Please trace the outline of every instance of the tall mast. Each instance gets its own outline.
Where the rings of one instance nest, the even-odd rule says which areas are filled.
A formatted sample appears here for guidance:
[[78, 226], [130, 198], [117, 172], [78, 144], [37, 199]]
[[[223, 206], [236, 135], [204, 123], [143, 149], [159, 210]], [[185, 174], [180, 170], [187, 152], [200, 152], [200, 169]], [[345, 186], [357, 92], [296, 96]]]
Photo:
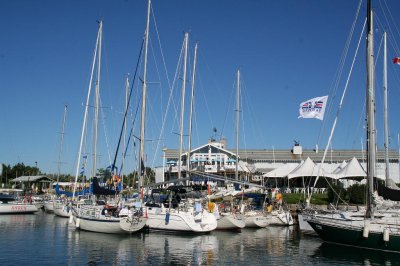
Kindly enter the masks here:
[[100, 37], [102, 29], [102, 23], [100, 21], [99, 25], [99, 28], [96, 41], [93, 58], [91, 70], [90, 82], [89, 83], [85, 109], [83, 122], [81, 134], [80, 143], [78, 154], [78, 157], [76, 169], [75, 180], [73, 191], [73, 200], [75, 196], [76, 189], [79, 173], [80, 164], [82, 149], [85, 134], [85, 130], [87, 122], [88, 111], [91, 92], [93, 77], [94, 69], [96, 61], [97, 53], [98, 50]]
[[65, 105], [64, 108], [63, 120], [61, 130], [60, 148], [58, 162], [58, 171], [57, 178], [57, 182], [58, 184], [59, 180], [61, 169], [61, 161], [63, 150], [63, 146], [64, 136], [65, 126], [67, 111], [67, 105]]
[[183, 135], [183, 129], [184, 109], [185, 98], [186, 80], [186, 70], [187, 60], [188, 40], [188, 33], [185, 33], [184, 42], [184, 56], [183, 77], [182, 87], [181, 106], [180, 127], [180, 139], [178, 161], [178, 179], [182, 178], [181, 177], [181, 157], [182, 153]]
[[194, 57], [193, 70], [192, 75], [191, 94], [190, 114], [189, 124], [188, 141], [188, 146], [187, 165], [188, 166], [187, 173], [188, 173], [187, 176], [189, 176], [190, 168], [191, 149], [192, 129], [192, 121], [194, 105], [194, 100], [195, 80], [196, 65], [197, 59], [197, 51], [198, 45], [197, 43], [195, 44]]
[[139, 181], [139, 188], [143, 187], [144, 173], [145, 175], [144, 160], [144, 156], [145, 128], [146, 109], [147, 79], [147, 66], [148, 44], [149, 28], [150, 14], [151, 4], [151, 0], [148, 0], [147, 18], [145, 36], [144, 35], [145, 40], [144, 61], [143, 83], [142, 92], [142, 105], [141, 116], [140, 139], [140, 143], [139, 160], [138, 175], [140, 176]]
[[98, 131], [98, 127], [100, 99], [100, 79], [101, 61], [101, 57], [102, 35], [102, 21], [100, 21], [100, 27], [99, 46], [97, 62], [97, 77], [95, 87], [95, 109], [94, 126], [94, 130], [93, 157], [93, 161], [92, 176], [96, 176], [97, 170], [97, 153]]
[[385, 166], [386, 164], [385, 170], [386, 184], [388, 187], [390, 183], [389, 170], [389, 157], [388, 153], [389, 147], [388, 126], [388, 115], [387, 111], [388, 107], [387, 97], [387, 34], [388, 33], [384, 32], [384, 62], [383, 67], [384, 71], [383, 78], [383, 90], [384, 112], [384, 137], [385, 159]]
[[240, 70], [238, 70], [237, 73], [237, 83], [236, 81], [237, 86], [236, 105], [236, 147], [236, 164], [235, 175], [235, 179], [238, 180], [238, 171], [239, 157], [239, 153], [238, 149], [239, 145], [239, 121], [240, 103]]
[[373, 26], [373, 14], [371, 6], [371, 0], [368, 1], [367, 16], [368, 31], [367, 44], [367, 84], [366, 88], [367, 108], [366, 107], [367, 113], [367, 164], [368, 192], [366, 217], [368, 218], [373, 217], [372, 208], [373, 182], [373, 178], [375, 177], [376, 151], [376, 139], [375, 116], [375, 99], [374, 76], [374, 56], [373, 43], [374, 39]]
[[[122, 160], [121, 179], [122, 187], [121, 187], [123, 190], [124, 173], [125, 163], [125, 159], [126, 153], [125, 155], [126, 149], [126, 132], [127, 128], [126, 123], [126, 115], [124, 115], [124, 130], [123, 143]], [[129, 96], [129, 73], [126, 77], [125, 92], [125, 111], [126, 113], [128, 108], [129, 102], [128, 98]]]

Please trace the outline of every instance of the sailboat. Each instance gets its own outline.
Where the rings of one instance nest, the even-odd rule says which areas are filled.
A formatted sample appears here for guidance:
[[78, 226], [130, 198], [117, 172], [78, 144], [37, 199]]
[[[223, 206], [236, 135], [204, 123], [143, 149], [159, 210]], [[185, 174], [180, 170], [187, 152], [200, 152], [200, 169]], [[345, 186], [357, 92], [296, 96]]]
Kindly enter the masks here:
[[375, 154], [376, 144], [375, 114], [374, 107], [375, 96], [374, 81], [374, 61], [373, 42], [374, 38], [373, 21], [373, 14], [371, 6], [371, 0], [368, 0], [367, 15], [367, 22], [368, 26], [367, 37], [367, 84], [366, 88], [367, 106], [367, 126], [366, 128], [368, 149], [367, 164], [367, 206], [364, 217], [360, 219], [353, 219], [342, 217], [334, 219], [327, 217], [322, 217], [312, 216], [307, 220], [311, 226], [324, 241], [361, 248], [392, 252], [400, 252], [400, 225], [398, 222], [398, 212], [385, 212], [377, 213], [375, 209], [375, 205], [373, 200], [374, 192], [373, 184], [375, 175], [375, 162], [376, 158]]
[[[96, 200], [96, 195], [110, 195], [112, 192], [115, 196], [115, 191], [100, 187], [97, 178], [93, 176], [92, 185], [92, 191], [93, 193], [92, 200], [82, 200], [77, 202], [71, 209], [71, 219], [74, 223], [76, 228], [88, 231], [103, 233], [118, 233], [135, 232], [141, 230], [145, 225], [147, 220], [143, 218], [141, 210], [128, 206], [123, 206], [117, 199], [117, 202], [107, 202]], [[95, 88], [95, 113], [93, 165], [93, 174], [96, 174], [96, 155], [98, 115], [99, 103], [99, 90], [102, 32], [102, 22], [100, 20], [92, 68], [93, 75], [94, 66], [97, 60], [97, 78]], [[87, 110], [87, 106], [85, 111], [83, 127], [81, 139], [81, 144], [78, 157], [80, 157], [84, 130], [86, 124]], [[73, 197], [75, 197], [76, 187], [80, 160], [78, 159], [76, 176]], [[87, 104], [90, 97], [90, 91], [91, 85], [89, 85], [89, 91], [87, 99]]]
[[389, 149], [389, 145], [388, 122], [388, 113], [387, 115], [388, 109], [387, 102], [388, 98], [387, 91], [388, 91], [387, 86], [387, 50], [386, 46], [387, 34], [388, 33], [384, 32], [384, 61], [383, 90], [384, 112], [384, 137], [385, 159], [385, 183], [377, 181], [376, 183], [378, 192], [384, 199], [389, 200], [396, 201], [400, 201], [400, 189], [390, 177], [389, 172], [389, 155], [388, 157]]
[[23, 190], [17, 189], [6, 189], [2, 188], [1, 190], [0, 188], [0, 214], [31, 214], [37, 212], [38, 212], [38, 208], [34, 205], [30, 199], [26, 198], [25, 197], [23, 201], [17, 201], [18, 194], [22, 194]]
[[[198, 233], [207, 233], [216, 229], [217, 223], [215, 216], [211, 213], [203, 209], [201, 199], [195, 199], [187, 197], [188, 192], [186, 188], [178, 186], [172, 186], [167, 189], [168, 195], [168, 200], [161, 202], [154, 200], [156, 195], [162, 191], [153, 188], [150, 199], [152, 200], [145, 203], [145, 212], [148, 218], [147, 221], [147, 225], [150, 230], [162, 230]], [[186, 78], [186, 71], [188, 44], [189, 35], [185, 32], [184, 43], [184, 57], [183, 72], [182, 95], [180, 129], [180, 145], [179, 158], [181, 158], [182, 151], [183, 123], [184, 102]], [[179, 161], [178, 166], [178, 180], [181, 180], [181, 164]], [[141, 136], [141, 143], [143, 143], [144, 136]], [[186, 200], [181, 200], [183, 195]], [[190, 152], [188, 152], [188, 159], [190, 156]], [[142, 102], [145, 102], [144, 98]]]
[[[57, 181], [57, 185], [59, 184], [59, 180], [61, 169], [61, 160], [63, 147], [64, 135], [65, 124], [66, 120], [67, 110], [67, 105], [64, 106], [64, 110], [62, 126], [60, 134], [61, 135], [60, 142], [60, 147], [58, 165]], [[46, 200], [44, 203], [44, 210], [47, 212], [54, 212], [54, 205], [57, 199], [57, 195], [51, 194], [50, 195], [50, 199]]]
[[[221, 230], [228, 230], [226, 229], [235, 230], [240, 230], [246, 226], [246, 219], [242, 212], [237, 211], [235, 206], [233, 206], [233, 200], [231, 195], [228, 200], [218, 205], [215, 205], [215, 216], [216, 214], [218, 224], [217, 229]], [[238, 158], [239, 158], [238, 154], [239, 130], [239, 123], [240, 101], [240, 69], [237, 72], [237, 79], [236, 83], [237, 87], [236, 94], [236, 153], [237, 157], [235, 171], [235, 179], [239, 181], [238, 166], [239, 162]]]

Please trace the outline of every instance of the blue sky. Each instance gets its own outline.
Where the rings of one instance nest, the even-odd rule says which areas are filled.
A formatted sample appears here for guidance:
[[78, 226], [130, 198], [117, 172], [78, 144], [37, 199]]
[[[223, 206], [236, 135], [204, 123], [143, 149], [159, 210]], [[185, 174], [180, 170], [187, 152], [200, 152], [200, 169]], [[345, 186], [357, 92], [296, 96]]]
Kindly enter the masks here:
[[[359, 4], [358, 0], [281, 0], [229, 0], [173, 0], [167, 1], [153, 0], [148, 71], [149, 93], [146, 138], [146, 165], [153, 166], [161, 165], [162, 147], [178, 149], [179, 118], [174, 111], [179, 109], [182, 74], [179, 74], [172, 95], [173, 102], [167, 112], [166, 108], [183, 41], [184, 32], [190, 32], [189, 66], [192, 66], [194, 42], [199, 42], [196, 83], [196, 108], [194, 118], [193, 147], [203, 145], [213, 134], [213, 128], [217, 127], [217, 137], [227, 137], [229, 148], [235, 148], [235, 77], [237, 69], [241, 69], [242, 81], [240, 148], [277, 149], [290, 149], [296, 139], [305, 149], [313, 149], [317, 143], [322, 150], [325, 146], [361, 32], [367, 4], [363, 2], [340, 79], [335, 93], [334, 89], [341, 58]], [[99, 132], [99, 166], [104, 168], [109, 165], [108, 153], [114, 154], [121, 124], [124, 99], [124, 79], [128, 72], [133, 74], [145, 25], [147, 0], [85, 1], [5, 0], [0, 2], [0, 110], [0, 162], [13, 165], [19, 162], [33, 166], [37, 163], [42, 172], [57, 173], [61, 127], [64, 105], [68, 104], [68, 109], [62, 158], [61, 172], [74, 174], [90, 72], [99, 19], [103, 20], [102, 74], [100, 82], [103, 112]], [[333, 149], [361, 149], [364, 140], [365, 42], [363, 37], [332, 144]], [[382, 50], [380, 45], [383, 28], [389, 30], [388, 55], [389, 59], [400, 54], [398, 46], [393, 40], [400, 39], [398, 27], [400, 18], [394, 10], [399, 10], [400, 2], [393, 0], [378, 0], [373, 3], [377, 15], [375, 27], [376, 40], [377, 76], [376, 81], [378, 142], [379, 148], [383, 148], [382, 96]], [[389, 63], [389, 115], [391, 148], [398, 149], [397, 136], [399, 129], [398, 121], [400, 90], [400, 67]], [[328, 94], [333, 108], [326, 112], [324, 121], [312, 119], [298, 119], [298, 107], [301, 101]], [[127, 156], [127, 171], [135, 169], [134, 149], [130, 146]], [[187, 134], [190, 85], [188, 80], [185, 111], [185, 134]], [[132, 110], [138, 105], [140, 86], [136, 85], [133, 93]], [[164, 113], [166, 118], [164, 132], [160, 134]], [[187, 148], [187, 136], [183, 145]]]

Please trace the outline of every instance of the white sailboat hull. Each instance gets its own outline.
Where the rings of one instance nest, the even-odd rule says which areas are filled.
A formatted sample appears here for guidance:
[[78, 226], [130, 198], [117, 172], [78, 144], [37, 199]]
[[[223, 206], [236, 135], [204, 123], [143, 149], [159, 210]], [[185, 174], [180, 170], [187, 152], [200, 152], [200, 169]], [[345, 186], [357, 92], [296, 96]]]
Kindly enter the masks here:
[[54, 214], [60, 217], [69, 218], [71, 214], [71, 210], [70, 210], [69, 206], [66, 205], [62, 203], [56, 202], [54, 202], [53, 208]]
[[89, 207], [84, 207], [81, 209], [72, 209], [72, 220], [74, 223], [76, 228], [87, 231], [102, 233], [116, 234], [121, 233], [130, 233], [138, 231], [142, 229], [146, 224], [146, 220], [143, 216], [135, 217], [134, 215], [130, 215], [121, 217], [117, 217], [109, 215], [100, 214], [100, 210], [104, 207], [100, 206], [91, 206]]
[[221, 215], [220, 213], [220, 218], [217, 220], [218, 224], [217, 229], [220, 230], [232, 230], [236, 229], [236, 230], [244, 228], [246, 225], [246, 223], [244, 217], [240, 215], [230, 214], [232, 213], [226, 214], [222, 213]]
[[44, 204], [44, 210], [47, 212], [54, 212], [54, 205], [53, 207], [54, 202], [52, 200], [50, 201], [46, 201]]
[[0, 214], [27, 214], [34, 213], [38, 211], [38, 209], [35, 205], [31, 204], [17, 203], [0, 203]]
[[121, 228], [120, 223], [121, 218], [116, 218], [112, 217], [108, 218], [91, 218], [78, 216], [74, 216], [74, 220], [75, 224], [76, 227], [82, 230], [101, 233], [124, 233], [125, 231]]
[[262, 213], [247, 213], [249, 214], [245, 214], [245, 221], [246, 227], [251, 228], [262, 228], [267, 227], [268, 223], [268, 218]]
[[167, 213], [168, 209], [156, 207], [147, 207], [147, 224], [150, 229], [159, 230], [182, 231], [201, 233], [211, 232], [217, 228], [217, 221], [212, 213], [204, 210], [200, 213], [196, 215], [189, 211], [180, 211], [173, 209], [170, 210], [169, 216], [167, 219]]
[[299, 213], [298, 216], [298, 220], [300, 231], [304, 233], [317, 233], [314, 230], [306, 220], [304, 218], [306, 217], [303, 214]]
[[289, 211], [279, 210], [277, 211], [273, 211], [267, 215], [268, 223], [268, 225], [277, 225], [290, 226], [294, 224], [293, 218], [290, 212]]

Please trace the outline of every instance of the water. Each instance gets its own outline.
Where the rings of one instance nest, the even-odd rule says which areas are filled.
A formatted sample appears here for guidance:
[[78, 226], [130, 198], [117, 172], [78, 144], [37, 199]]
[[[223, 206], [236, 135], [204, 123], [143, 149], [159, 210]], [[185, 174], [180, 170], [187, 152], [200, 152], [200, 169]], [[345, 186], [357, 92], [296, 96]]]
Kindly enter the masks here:
[[1, 265], [174, 265], [400, 265], [400, 255], [362, 250], [353, 248], [336, 246], [323, 243], [319, 238], [300, 234], [297, 227], [273, 227], [262, 229], [245, 229], [240, 232], [216, 231], [206, 235], [199, 235], [156, 233], [144, 233], [129, 235], [111, 235], [80, 231], [76, 230], [68, 223], [68, 219], [57, 217], [52, 214], [40, 213], [32, 215], [0, 215], [0, 251]]

